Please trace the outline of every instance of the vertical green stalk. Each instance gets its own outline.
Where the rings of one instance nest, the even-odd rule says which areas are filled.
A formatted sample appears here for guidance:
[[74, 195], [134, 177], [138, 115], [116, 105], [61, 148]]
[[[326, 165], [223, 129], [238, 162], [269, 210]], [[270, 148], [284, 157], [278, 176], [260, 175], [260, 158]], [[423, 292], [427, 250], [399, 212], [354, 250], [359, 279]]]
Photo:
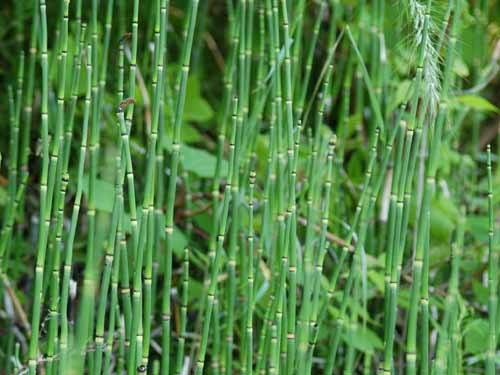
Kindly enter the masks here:
[[217, 279], [222, 259], [222, 255], [226, 230], [231, 189], [232, 189], [231, 183], [233, 179], [233, 174], [238, 172], [233, 170], [235, 155], [235, 144], [237, 139], [236, 134], [238, 100], [233, 98], [233, 128], [230, 145], [228, 180], [224, 191], [222, 211], [220, 220], [216, 247], [215, 251], [209, 253], [210, 280], [208, 288], [207, 303], [205, 307], [201, 341], [196, 361], [196, 375], [202, 375], [205, 363], [205, 359], [213, 310], [214, 310], [215, 294], [217, 286]]
[[166, 241], [164, 272], [163, 297], [162, 314], [163, 323], [162, 354], [161, 368], [162, 374], [168, 374], [170, 370], [170, 329], [171, 311], [170, 296], [172, 265], [173, 239], [172, 237], [174, 228], [174, 206], [181, 144], [180, 139], [183, 113], [186, 96], [186, 87], [189, 70], [194, 31], [196, 23], [198, 4], [199, 0], [191, 0], [189, 4], [188, 18], [185, 30], [185, 36], [181, 56], [181, 71], [177, 85], [178, 89], [175, 110], [172, 145], [172, 152], [169, 183], [167, 194], [167, 208], [165, 216], [165, 225]]
[[[131, 46], [130, 68], [129, 77], [129, 98], [135, 98], [136, 84], [137, 58], [138, 32], [139, 8], [140, 0], [134, 0], [132, 17]], [[127, 107], [126, 120], [127, 129], [131, 128], [132, 121], [134, 109], [133, 103]]]
[[[108, 293], [112, 275], [112, 271], [116, 262], [115, 254], [117, 253], [116, 249], [118, 248], [120, 240], [118, 236], [118, 229], [121, 225], [123, 218], [123, 198], [121, 173], [122, 167], [121, 151], [119, 151], [116, 158], [115, 194], [111, 222], [108, 234], [109, 236], [105, 249], [104, 260], [104, 269], [102, 275], [99, 293], [97, 317], [95, 327], [95, 338], [94, 369], [95, 373], [100, 374], [102, 367], [102, 363], [103, 353], [105, 349], [104, 331], [105, 327], [105, 318], [108, 299]], [[109, 311], [113, 315], [113, 308], [110, 304]], [[118, 150], [122, 148], [118, 146]]]
[[51, 272], [52, 274], [50, 288], [49, 328], [48, 329], [47, 359], [46, 374], [51, 375], [56, 373], [57, 366], [58, 362], [54, 362], [54, 355], [57, 351], [59, 342], [58, 338], [59, 308], [59, 302], [60, 266], [60, 258], [62, 249], [61, 245], [62, 241], [62, 237], [64, 214], [64, 202], [68, 180], [68, 175], [66, 174], [62, 178], [61, 190], [58, 196], [58, 201], [56, 202], [57, 214], [56, 231], [55, 244], [53, 248], [54, 254], [54, 259]]
[[92, 96], [91, 90], [92, 86], [92, 48], [89, 43], [86, 50], [86, 91], [82, 127], [80, 148], [77, 171], [77, 184], [73, 207], [69, 232], [65, 247], [65, 254], [62, 285], [61, 288], [61, 305], [60, 309], [61, 313], [61, 323], [60, 342], [61, 362], [59, 368], [59, 374], [63, 374], [67, 371], [69, 326], [68, 317], [68, 304], [73, 254], [74, 245], [83, 191], [83, 181], [86, 156], [90, 111]]
[[44, 0], [40, 0], [40, 21], [41, 29], [40, 44], [41, 56], [42, 78], [41, 111], [42, 164], [42, 170], [40, 178], [40, 199], [39, 220], [37, 252], [35, 271], [35, 283], [33, 299], [32, 322], [32, 334], [29, 346], [29, 375], [35, 375], [37, 366], [39, 331], [40, 326], [42, 281], [43, 282], [46, 248], [46, 233], [48, 230], [48, 224], [45, 220], [45, 213], [47, 206], [47, 189], [49, 161], [48, 117], [48, 83], [49, 79], [48, 72], [47, 29], [46, 4]]
[[[322, 2], [315, 21], [311, 38], [308, 42], [309, 46], [306, 59], [305, 60], [305, 66], [303, 76], [301, 79], [300, 89], [294, 90], [296, 97], [295, 99], [296, 111], [295, 117], [297, 121], [301, 119], [309, 84], [313, 63], [314, 56], [316, 49], [321, 24], [326, 8], [326, 2]], [[295, 67], [295, 75], [300, 70], [298, 62], [298, 57], [294, 53]], [[299, 47], [294, 47], [294, 52], [297, 48]]]
[[[17, 192], [23, 190], [22, 185], [18, 188], [17, 184], [18, 178], [19, 132], [20, 134], [20, 111], [22, 99], [22, 90], [24, 70], [24, 54], [21, 54], [17, 80], [17, 92], [16, 99], [14, 99], [13, 89], [10, 85], [8, 88], [9, 115], [10, 132], [9, 133], [9, 151], [8, 174], [8, 182], [7, 191], [9, 199], [6, 204], [0, 237], [0, 272], [5, 273], [7, 266], [3, 264], [7, 256], [7, 252], [15, 220], [17, 208]], [[21, 178], [20, 184], [23, 183]], [[27, 178], [27, 175], [23, 176]]]
[[[315, 271], [313, 238], [314, 234], [313, 229], [316, 224], [316, 220], [315, 209], [313, 204], [316, 199], [316, 188], [314, 182], [315, 171], [317, 154], [317, 142], [315, 142], [312, 152], [311, 162], [308, 169], [310, 184], [308, 191], [307, 204], [307, 223], [305, 243], [303, 259], [303, 283], [302, 302], [299, 314], [299, 319], [297, 323], [298, 338], [297, 359], [298, 371], [304, 373], [306, 366], [306, 357], [311, 333], [310, 328], [312, 316], [312, 304], [305, 302], [310, 299], [314, 299], [316, 278]], [[323, 120], [326, 102], [327, 93], [330, 86], [330, 79], [333, 69], [333, 64], [329, 64], [327, 74], [323, 83], [323, 87], [321, 97], [318, 102], [318, 107], [315, 122], [315, 129], [318, 135]], [[326, 233], [326, 227], [323, 227], [324, 230], [320, 236], [320, 258], [322, 255], [323, 237]], [[322, 226], [326, 225], [322, 220]], [[332, 177], [328, 175], [327, 180]], [[319, 139], [319, 134], [316, 138]]]
[[494, 229], [493, 187], [491, 156], [491, 148], [489, 144], [487, 147], [487, 165], [488, 187], [488, 288], [489, 292], [488, 303], [488, 318], [489, 322], [488, 349], [486, 360], [486, 374], [491, 375], [496, 374], [496, 368], [495, 361], [497, 342], [496, 331], [497, 333], [496, 322], [496, 315], [497, 311], [498, 295], [497, 291], [498, 287], [498, 254], [494, 247], [493, 241]]
[[458, 316], [458, 304], [459, 292], [458, 288], [462, 246], [463, 244], [463, 228], [465, 220], [465, 213], [462, 208], [460, 218], [456, 230], [456, 238], [451, 245], [451, 264], [448, 293], [446, 297], [443, 316], [438, 333], [439, 333], [436, 349], [435, 359], [433, 363], [433, 374], [438, 375], [443, 375], [449, 373], [458, 373], [456, 366], [456, 352], [457, 348], [453, 348], [451, 345], [456, 339], [452, 337], [455, 334]]
[[246, 42], [246, 0], [241, 2], [239, 15], [240, 39], [239, 43], [238, 64], [239, 71], [238, 80], [238, 86], [239, 104], [236, 127], [235, 155], [231, 185], [231, 211], [230, 215], [233, 219], [230, 226], [227, 268], [228, 278], [228, 284], [226, 290], [227, 318], [224, 343], [223, 347], [225, 371], [230, 374], [233, 372], [233, 352], [234, 330], [236, 295], [237, 284], [236, 275], [236, 255], [238, 238], [237, 238], [240, 222], [237, 218], [240, 206], [240, 192], [239, 173], [241, 162], [240, 152], [243, 151], [240, 147], [241, 143], [239, 140], [243, 140], [243, 124], [247, 118], [246, 114], [247, 110], [247, 96], [245, 83], [246, 69], [246, 52], [245, 48]]
[[245, 293], [246, 306], [245, 329], [242, 358], [241, 371], [243, 375], [253, 375], [253, 323], [254, 301], [254, 282], [255, 278], [254, 273], [254, 205], [255, 171], [251, 171], [249, 178], [248, 207], [248, 232], [247, 239], [248, 243], [247, 262], [247, 281]]
[[421, 374], [427, 375], [429, 367], [429, 242], [430, 220], [431, 210], [430, 203], [434, 194], [436, 177], [437, 170], [439, 166], [439, 158], [441, 146], [441, 141], [443, 129], [449, 111], [448, 106], [449, 94], [453, 71], [452, 69], [455, 56], [455, 48], [459, 31], [462, 1], [456, 1], [455, 4], [453, 18], [450, 28], [450, 35], [444, 69], [443, 84], [437, 117], [435, 121], [435, 127], [429, 150], [429, 155], [424, 187], [422, 203], [418, 225], [419, 229], [416, 252], [423, 255], [420, 259], [423, 261], [422, 272], [420, 305], [421, 317]]
[[448, 364], [448, 375], [460, 373], [460, 360], [459, 356], [461, 335], [460, 328], [460, 319], [459, 315], [460, 311], [460, 293], [459, 289], [460, 273], [460, 268], [463, 250], [464, 236], [464, 231], [466, 219], [466, 213], [464, 208], [462, 206], [461, 213], [461, 217], [458, 224], [456, 237], [456, 241], [452, 244], [451, 263], [451, 269], [449, 293], [451, 297], [451, 302], [449, 308], [451, 312], [450, 325], [449, 325], [451, 334], [450, 337], [449, 348], [450, 348]]
[[[58, 76], [57, 103], [55, 127], [52, 136], [52, 145], [49, 168], [48, 189], [48, 203], [45, 220], [52, 221], [56, 220], [56, 207], [59, 197], [61, 191], [60, 186], [62, 182], [62, 170], [63, 162], [62, 158], [64, 149], [64, 132], [65, 110], [65, 95], [68, 47], [68, 28], [69, 6], [69, 0], [61, 0], [61, 31], [60, 38], [57, 39], [57, 72]], [[48, 243], [47, 262], [48, 267], [52, 267], [53, 257], [53, 241], [55, 230], [52, 226], [50, 230], [50, 239]], [[50, 281], [51, 272], [44, 275], [42, 300], [43, 300]], [[52, 210], [53, 205], [55, 208], [53, 213]]]
[[184, 251], [184, 255], [182, 273], [182, 293], [181, 302], [180, 325], [180, 329], [176, 359], [175, 375], [180, 375], [182, 371], [184, 356], [184, 351], [185, 345], [187, 338], [187, 319], [189, 284], [189, 249], [185, 247]]
[[[329, 246], [325, 236], [328, 229], [330, 214], [331, 189], [334, 171], [334, 162], [335, 154], [336, 138], [334, 135], [330, 140], [327, 158], [327, 173], [323, 188], [323, 199], [321, 223], [320, 236], [318, 248], [318, 253], [316, 257], [315, 271], [313, 277], [313, 291], [312, 306], [309, 321], [309, 339], [307, 353], [305, 373], [311, 373], [312, 362], [312, 358], [314, 350], [318, 328], [318, 319], [321, 288], [321, 280], [322, 276], [324, 259]], [[302, 358], [298, 364], [299, 372], [304, 369], [302, 362]], [[304, 341], [301, 345], [307, 345]]]
[[[152, 310], [152, 296], [153, 248], [155, 224], [154, 212], [155, 174], [159, 172], [155, 170], [155, 163], [157, 152], [158, 129], [160, 113], [160, 105], [162, 101], [164, 90], [164, 67], [166, 36], [168, 0], [163, 0], [160, 4], [160, 9], [159, 24], [155, 29], [156, 38], [159, 42], [156, 48], [155, 55], [156, 59], [155, 63], [156, 67], [153, 79], [154, 96], [151, 128], [148, 143], [146, 174], [145, 196], [143, 202], [143, 208], [147, 206], [147, 222], [144, 216], [141, 225], [148, 225], [148, 230], [146, 248], [145, 264], [143, 278], [145, 292], [144, 293], [144, 342], [142, 356], [142, 365], [147, 368], [148, 364], [150, 341]], [[141, 273], [138, 261], [136, 267], [136, 275]], [[144, 252], [143, 242], [140, 242], [139, 252]], [[134, 285], [134, 292], [140, 288], [140, 285]], [[139, 358], [139, 352], [136, 357]]]
[[[371, 187], [370, 183], [373, 179], [373, 172], [377, 154], [377, 150], [380, 132], [377, 127], [371, 141], [368, 162], [361, 194], [356, 209], [355, 216], [351, 225], [345, 246], [342, 247], [341, 258], [331, 278], [328, 291], [328, 302], [332, 299], [336, 284], [340, 271], [337, 267], [341, 267], [351, 249], [350, 246], [354, 233], [358, 226], [359, 220], [364, 221], [367, 214], [367, 209], [371, 191]], [[351, 289], [359, 276], [359, 271], [355, 268], [360, 266], [360, 259], [361, 243], [357, 241], [354, 251], [351, 268], [348, 272], [347, 280], [342, 293], [342, 300], [340, 310], [335, 322], [336, 334], [331, 336], [330, 344], [328, 349], [329, 353], [325, 373], [331, 374], [333, 370], [338, 347], [345, 318], [345, 312], [349, 299]]]
[[[28, 167], [30, 152], [31, 130], [32, 126], [33, 102], [33, 96], [35, 80], [35, 68], [37, 56], [37, 37], [39, 30], [38, 0], [34, 0], [34, 7], [30, 37], [30, 45], [28, 61], [27, 78], [27, 83], [25, 93], [25, 104], [23, 110], [23, 128], [21, 134], [21, 155], [20, 160], [21, 180], [29, 174]], [[24, 203], [24, 196], [20, 203], [21, 212], [23, 211]]]
[[[120, 265], [121, 249], [125, 247], [126, 245], [122, 227], [123, 225], [123, 220], [119, 220], [116, 236], [116, 246], [113, 265], [113, 270], [111, 280], [111, 297], [108, 315], [109, 315], [108, 329], [107, 334], [105, 351], [104, 355], [103, 374], [107, 374], [110, 373], [111, 363], [111, 358], [113, 354], [114, 334], [119, 324], [117, 321], [120, 317], [118, 299], [118, 288]], [[123, 211], [123, 191], [120, 198], [121, 200], [120, 205]], [[118, 369], [116, 373], [121, 373]], [[118, 361], [119, 359], [119, 352], [118, 354]]]

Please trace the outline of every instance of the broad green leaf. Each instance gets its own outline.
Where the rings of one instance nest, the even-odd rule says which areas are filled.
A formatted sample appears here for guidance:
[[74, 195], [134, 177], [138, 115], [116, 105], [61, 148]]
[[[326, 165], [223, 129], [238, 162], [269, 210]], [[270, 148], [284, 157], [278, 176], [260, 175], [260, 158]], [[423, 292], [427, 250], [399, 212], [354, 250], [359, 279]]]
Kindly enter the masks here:
[[[200, 228], [208, 233], [212, 230], [212, 224], [213, 216], [206, 212], [201, 213], [201, 214], [194, 216], [194, 220], [196, 224], [196, 226]], [[222, 205], [219, 206], [219, 210], [216, 215], [220, 215], [222, 209]]]
[[[431, 238], [438, 243], [444, 244], [448, 244], [449, 239], [458, 221], [459, 214], [458, 210], [450, 199], [441, 194], [433, 199], [431, 206], [431, 225], [430, 229], [431, 233]], [[413, 224], [415, 221], [415, 214], [416, 208], [413, 204], [412, 210], [412, 214], [409, 221]]]
[[488, 112], [493, 112], [500, 113], [500, 109], [486, 99], [480, 96], [476, 95], [461, 95], [456, 98], [458, 104], [462, 104], [479, 111]]
[[[196, 174], [201, 177], [210, 178], [214, 176], [216, 167], [217, 159], [216, 157], [204, 150], [187, 146], [181, 147], [182, 164], [185, 169]], [[221, 174], [224, 177], [227, 173], [227, 162], [223, 160]]]
[[378, 349], [383, 349], [383, 343], [381, 339], [371, 330], [367, 328], [359, 327], [354, 331], [354, 333], [351, 337], [347, 334], [344, 335], [344, 340], [351, 340], [352, 345], [358, 350], [362, 352], [372, 352]]
[[198, 142], [202, 140], [202, 137], [197, 129], [189, 124], [190, 123], [186, 123], [182, 125], [181, 134], [181, 138], [185, 143], [189, 144]]
[[[111, 183], [97, 178], [96, 183], [95, 206], [96, 210], [111, 213], [113, 209], [114, 197], [115, 194], [114, 185]], [[88, 200], [89, 186], [89, 176], [85, 174], [83, 182], [83, 191]]]
[[209, 121], [213, 116], [214, 112], [210, 105], [201, 95], [200, 83], [197, 75], [191, 75], [188, 80], [186, 90], [186, 99], [183, 116], [184, 121], [203, 122]]
[[373, 270], [369, 270], [371, 271], [368, 271], [368, 276], [369, 280], [373, 283], [380, 292], [384, 292], [384, 277], [383, 273], [377, 272]]
[[205, 122], [210, 120], [213, 116], [214, 112], [210, 105], [206, 100], [199, 96], [193, 96], [191, 97], [187, 96], [183, 117], [184, 121]]
[[188, 239], [182, 230], [176, 226], [174, 226], [174, 230], [172, 236], [173, 248], [176, 255], [180, 257], [182, 254], [182, 252], [188, 244], [189, 243]]
[[[215, 156], [202, 149], [189, 146], [183, 144], [180, 150], [182, 167], [186, 170], [204, 178], [209, 178], [214, 177], [217, 160]], [[228, 164], [226, 160], [223, 160], [221, 167], [221, 176], [226, 176], [228, 169]], [[169, 151], [171, 151], [171, 140], [165, 137], [164, 147]]]
[[365, 166], [364, 168], [363, 161], [365, 156], [365, 152], [362, 148], [358, 148], [353, 154], [349, 160], [347, 164], [347, 170], [349, 179], [355, 184], [361, 184], [364, 178], [364, 172]]
[[489, 324], [487, 320], [483, 319], [475, 319], [464, 328], [465, 353], [477, 354], [482, 353], [488, 349], [488, 340]]
[[203, 296], [204, 290], [203, 284], [193, 278], [191, 278], [189, 282], [189, 291], [188, 296], [190, 304], [190, 306], [197, 307], [198, 307], [201, 302], [202, 304], [203, 298], [200, 298]]
[[482, 242], [486, 242], [488, 237], [488, 227], [489, 223], [487, 215], [482, 216], [474, 215], [468, 215], [466, 219], [466, 230], [471, 233], [471, 234], [477, 241]]
[[436, 266], [440, 266], [444, 264], [449, 258], [450, 256], [451, 248], [448, 243], [444, 242], [432, 247], [430, 251], [430, 263], [431, 267]]
[[484, 305], [488, 304], [488, 297], [489, 291], [488, 293], [488, 288], [486, 287], [481, 283], [476, 280], [473, 280], [472, 283], [473, 290], [475, 298], [478, 302]]

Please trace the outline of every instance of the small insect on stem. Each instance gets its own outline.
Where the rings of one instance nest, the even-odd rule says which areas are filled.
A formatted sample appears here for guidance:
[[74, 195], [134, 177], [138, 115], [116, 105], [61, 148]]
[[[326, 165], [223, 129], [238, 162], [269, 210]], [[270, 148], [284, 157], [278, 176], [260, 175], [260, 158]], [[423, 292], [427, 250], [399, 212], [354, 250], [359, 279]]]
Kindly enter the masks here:
[[117, 111], [120, 112], [122, 112], [128, 105], [135, 104], [135, 99], [131, 98], [127, 98], [125, 99], [119, 103]]
[[119, 42], [120, 44], [124, 44], [125, 42], [130, 40], [132, 36], [132, 33], [128, 32], [129, 33], [125, 33], [120, 39]]

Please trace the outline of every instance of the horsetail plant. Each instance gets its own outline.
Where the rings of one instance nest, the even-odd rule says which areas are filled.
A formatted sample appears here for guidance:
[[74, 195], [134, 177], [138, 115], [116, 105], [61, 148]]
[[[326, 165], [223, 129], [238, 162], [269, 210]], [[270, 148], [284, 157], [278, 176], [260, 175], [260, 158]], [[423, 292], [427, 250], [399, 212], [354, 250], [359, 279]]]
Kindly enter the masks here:
[[84, 110], [84, 116], [82, 126], [81, 141], [79, 149], [79, 153], [77, 173], [77, 183], [76, 192], [73, 205], [70, 227], [65, 247], [65, 256], [63, 270], [63, 278], [61, 290], [61, 300], [60, 304], [61, 318], [60, 347], [61, 354], [60, 369], [59, 373], [66, 371], [68, 363], [69, 339], [68, 305], [72, 266], [73, 252], [80, 211], [83, 192], [83, 179], [87, 149], [88, 131], [92, 96], [91, 96], [92, 58], [92, 48], [90, 44], [86, 47], [86, 92]]
[[45, 0], [40, 0], [40, 19], [41, 33], [40, 40], [42, 75], [41, 133], [42, 143], [42, 170], [40, 180], [40, 199], [39, 222], [36, 268], [35, 269], [35, 285], [32, 318], [32, 332], [29, 351], [29, 375], [35, 375], [37, 366], [38, 352], [39, 327], [40, 327], [42, 296], [42, 286], [45, 262], [46, 248], [46, 234], [49, 223], [45, 220], [47, 207], [47, 189], [49, 161], [49, 149], [48, 122], [49, 118], [48, 107], [48, 87], [49, 83], [48, 70], [47, 27], [46, 5]]
[[185, 41], [182, 52], [181, 61], [182, 65], [179, 80], [176, 84], [176, 93], [177, 99], [175, 105], [174, 123], [173, 124], [172, 152], [169, 183], [167, 194], [167, 202], [171, 202], [167, 207], [165, 217], [166, 249], [164, 269], [163, 300], [162, 312], [163, 328], [164, 333], [162, 343], [164, 349], [161, 366], [163, 374], [168, 374], [170, 367], [169, 353], [170, 343], [170, 328], [171, 310], [169, 293], [171, 284], [172, 253], [173, 249], [172, 242], [172, 237], [174, 229], [173, 224], [173, 220], [174, 208], [173, 204], [176, 192], [177, 176], [177, 172], [179, 163], [181, 127], [185, 101], [187, 80], [189, 71], [189, 66], [198, 6], [198, 0], [192, 0], [189, 4], [189, 8], [188, 17], [185, 29]]
[[488, 306], [489, 327], [488, 346], [488, 350], [486, 358], [486, 374], [495, 374], [495, 365], [494, 360], [497, 344], [497, 330], [496, 325], [497, 303], [498, 297], [497, 293], [498, 285], [498, 256], [497, 252], [494, 248], [493, 241], [494, 230], [493, 207], [493, 190], [492, 175], [491, 148], [489, 144], [487, 147], [487, 164], [488, 186], [488, 287], [489, 291]]
[[495, 373], [500, 319], [496, 209], [495, 145], [489, 146], [498, 134], [494, 124], [499, 113], [494, 95], [497, 49], [487, 48], [498, 28], [497, 1], [479, 1], [469, 6], [462, 0], [450, 0], [443, 6], [431, 0], [411, 0], [390, 8], [384, 0], [352, 2], [339, 1], [227, 0], [222, 2], [165, 0], [141, 1], [31, 0], [24, 5], [5, 3], [0, 34], [8, 36], [1, 47], [5, 121], [0, 126], [0, 168], [0, 327], [0, 360], [8, 374], [210, 374], [279, 375], [302, 374], [428, 374]]

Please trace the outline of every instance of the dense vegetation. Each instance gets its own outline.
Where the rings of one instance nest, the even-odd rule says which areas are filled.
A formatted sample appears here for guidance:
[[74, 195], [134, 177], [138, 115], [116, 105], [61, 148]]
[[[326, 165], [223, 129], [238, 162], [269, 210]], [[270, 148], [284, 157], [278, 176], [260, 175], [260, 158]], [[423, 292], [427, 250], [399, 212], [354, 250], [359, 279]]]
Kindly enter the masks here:
[[4, 115], [0, 127], [0, 374], [198, 374], [494, 374], [500, 371], [499, 253], [497, 215], [500, 201], [499, 116], [500, 3], [495, 0], [105, 0], [2, 1], [0, 32], [1, 110]]

